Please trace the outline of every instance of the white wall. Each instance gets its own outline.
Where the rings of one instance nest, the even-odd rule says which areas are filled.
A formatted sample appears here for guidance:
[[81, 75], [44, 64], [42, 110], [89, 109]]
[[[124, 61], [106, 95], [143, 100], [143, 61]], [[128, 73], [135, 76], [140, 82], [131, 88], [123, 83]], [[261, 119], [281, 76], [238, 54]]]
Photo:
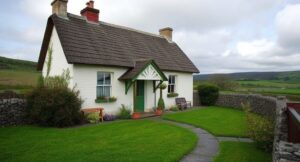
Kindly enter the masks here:
[[[69, 69], [71, 77], [73, 77], [73, 64], [68, 64], [62, 47], [55, 27], [54, 26], [52, 33], [51, 38], [49, 42], [49, 50], [52, 45], [52, 51], [53, 49], [52, 56], [52, 60], [51, 67], [50, 71], [49, 76], [55, 76], [59, 75], [60, 76], [63, 72], [65, 70]], [[49, 56], [47, 51], [47, 55], [46, 55], [43, 67], [42, 74], [45, 77], [47, 73], [47, 63], [49, 59]], [[74, 87], [73, 86], [73, 82], [71, 79], [70, 84], [70, 88]]]
[[[179, 94], [178, 98], [179, 97], [183, 97], [187, 100], [185, 101], [191, 101], [193, 105], [193, 78], [192, 73], [188, 73], [172, 72], [164, 72], [164, 73], [168, 79], [169, 77], [169, 75], [175, 75], [175, 92]], [[168, 98], [167, 96], [168, 92], [168, 88], [166, 88], [163, 92], [163, 96], [166, 108], [167, 109], [174, 105], [176, 105], [175, 100], [176, 97], [172, 98]], [[157, 94], [156, 97], [158, 103], [159, 95], [159, 90], [157, 90]], [[168, 81], [164, 82], [168, 85]]]
[[[128, 106], [133, 110], [133, 87], [130, 88], [129, 92], [125, 95], [125, 81], [119, 81], [118, 78], [126, 72], [128, 68], [122, 68], [108, 67], [98, 66], [80, 65], [74, 64], [74, 83], [79, 91], [80, 89], [80, 95], [84, 101], [82, 107], [83, 109], [90, 108], [97, 108], [101, 107], [105, 109], [105, 113], [112, 114], [117, 113], [121, 105], [124, 104]], [[111, 73], [111, 86], [112, 84], [111, 92], [111, 96], [117, 97], [117, 101], [112, 103], [94, 103], [97, 96], [96, 92], [97, 80], [97, 72], [107, 72]]]
[[[101, 107], [105, 109], [105, 113], [112, 114], [116, 114], [119, 110], [122, 103], [128, 106], [133, 110], [133, 86], [131, 86], [126, 96], [125, 91], [125, 85], [124, 81], [120, 81], [117, 79], [127, 71], [127, 68], [108, 67], [100, 66], [78, 65], [74, 65], [74, 82], [78, 90], [80, 90], [80, 94], [84, 102], [82, 108], [96, 108]], [[97, 76], [97, 72], [108, 72], [112, 74], [112, 83], [111, 96], [115, 96], [117, 99], [117, 101], [113, 103], [95, 103], [96, 96]], [[179, 93], [179, 97], [185, 97], [187, 101], [193, 101], [193, 77], [191, 73], [183, 73], [165, 72], [166, 76], [172, 75], [176, 75], [176, 92]], [[155, 104], [155, 93], [153, 93], [153, 81], [145, 81], [145, 111], [148, 112], [153, 110], [151, 109], [157, 105], [159, 97], [159, 89], [157, 89], [156, 94], [156, 105]], [[167, 89], [163, 91], [163, 95], [166, 107], [168, 108], [171, 106], [175, 105], [175, 98], [167, 98]]]

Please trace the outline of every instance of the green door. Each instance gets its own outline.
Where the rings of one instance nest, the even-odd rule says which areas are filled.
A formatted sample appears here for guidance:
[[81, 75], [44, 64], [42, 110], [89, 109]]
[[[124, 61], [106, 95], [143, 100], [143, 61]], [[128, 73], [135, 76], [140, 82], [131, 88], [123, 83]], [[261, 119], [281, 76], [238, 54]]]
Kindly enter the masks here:
[[135, 109], [136, 112], [144, 112], [144, 81], [141, 80], [137, 80], [136, 96]]

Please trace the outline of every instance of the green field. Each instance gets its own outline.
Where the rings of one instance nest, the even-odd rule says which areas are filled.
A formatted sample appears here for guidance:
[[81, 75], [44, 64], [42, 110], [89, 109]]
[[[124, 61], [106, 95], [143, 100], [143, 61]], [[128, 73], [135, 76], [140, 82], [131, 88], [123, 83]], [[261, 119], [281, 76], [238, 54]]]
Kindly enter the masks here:
[[[260, 94], [268, 96], [285, 96], [291, 101], [300, 101], [300, 82], [279, 81], [277, 80], [257, 80], [259, 81], [253, 80], [255, 81], [233, 81], [239, 84], [238, 85], [234, 90], [228, 91], [221, 91], [221, 93], [232, 94], [236, 93], [251, 94]], [[198, 87], [197, 86], [197, 85], [209, 82], [210, 81], [195, 81], [194, 88]]]
[[36, 84], [38, 77], [40, 74], [36, 69], [36, 63], [28, 61], [19, 60], [4, 58], [5, 57], [0, 57], [0, 92], [10, 90], [14, 91], [18, 93], [25, 93], [32, 89]]

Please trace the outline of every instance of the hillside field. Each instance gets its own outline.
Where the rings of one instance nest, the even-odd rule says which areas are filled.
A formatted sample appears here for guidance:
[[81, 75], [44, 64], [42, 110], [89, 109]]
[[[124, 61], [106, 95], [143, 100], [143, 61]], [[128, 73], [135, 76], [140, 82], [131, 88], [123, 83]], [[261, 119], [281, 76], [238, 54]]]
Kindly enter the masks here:
[[[256, 80], [258, 81], [252, 80], [254, 81], [233, 81], [239, 84], [238, 85], [237, 88], [231, 91], [221, 91], [221, 93], [233, 93], [252, 94], [260, 94], [268, 96], [285, 96], [291, 101], [300, 101], [300, 82], [290, 82], [286, 81], [270, 80]], [[195, 81], [194, 84], [194, 88], [195, 88], [200, 84], [210, 82], [206, 80], [207, 81]]]
[[5, 90], [10, 90], [14, 91], [18, 93], [25, 93], [32, 89], [36, 84], [38, 78], [40, 74], [36, 69], [36, 63], [34, 62], [26, 61], [22, 60], [12, 59], [1, 57], [0, 58], [0, 92], [7, 91]]

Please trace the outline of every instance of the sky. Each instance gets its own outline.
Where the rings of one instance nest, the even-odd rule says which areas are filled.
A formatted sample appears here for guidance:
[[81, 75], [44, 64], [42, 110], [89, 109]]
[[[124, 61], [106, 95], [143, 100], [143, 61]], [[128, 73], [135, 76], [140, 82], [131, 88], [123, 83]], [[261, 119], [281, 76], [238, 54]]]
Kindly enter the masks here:
[[[253, 71], [285, 71], [300, 70], [300, 0], [294, 0], [186, 0], [182, 1], [174, 0], [95, 0], [95, 8], [100, 9], [100, 21], [111, 23], [157, 34], [160, 28], [169, 27], [173, 27], [173, 40], [177, 43], [203, 74], [216, 73], [248, 72]], [[2, 1], [0, 7], [0, 56], [34, 61], [38, 60], [39, 54], [47, 20], [52, 11], [51, 4], [52, 0], [15, 0], [13, 1]], [[69, 0], [68, 5], [68, 12], [79, 15], [88, 0]]]

